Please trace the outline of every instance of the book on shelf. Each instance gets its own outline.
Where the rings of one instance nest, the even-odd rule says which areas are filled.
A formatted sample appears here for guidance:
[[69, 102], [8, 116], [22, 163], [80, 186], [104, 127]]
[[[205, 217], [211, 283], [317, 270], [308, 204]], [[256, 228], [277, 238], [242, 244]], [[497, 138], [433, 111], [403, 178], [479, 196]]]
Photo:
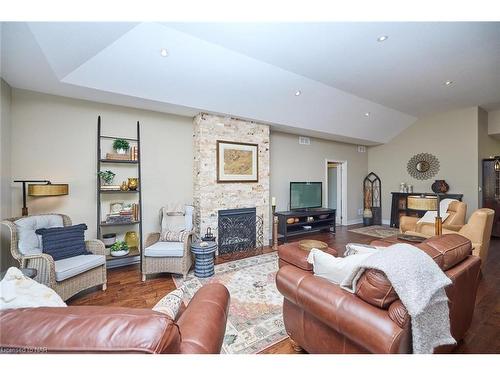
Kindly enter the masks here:
[[106, 159], [111, 160], [131, 160], [130, 155], [126, 154], [110, 153], [106, 153]]
[[129, 155], [130, 160], [135, 161], [139, 160], [138, 159], [138, 148], [137, 146], [133, 146], [130, 148]]

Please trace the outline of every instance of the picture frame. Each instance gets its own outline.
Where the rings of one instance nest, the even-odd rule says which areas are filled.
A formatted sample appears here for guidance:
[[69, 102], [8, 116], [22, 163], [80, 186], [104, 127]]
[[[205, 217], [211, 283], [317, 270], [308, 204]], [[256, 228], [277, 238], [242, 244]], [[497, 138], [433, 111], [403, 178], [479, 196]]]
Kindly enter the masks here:
[[252, 182], [258, 182], [258, 144], [257, 144], [217, 140], [217, 156], [216, 160], [217, 178], [217, 183]]
[[110, 214], [116, 214], [120, 213], [120, 212], [123, 208], [124, 202], [111, 202], [110, 205]]

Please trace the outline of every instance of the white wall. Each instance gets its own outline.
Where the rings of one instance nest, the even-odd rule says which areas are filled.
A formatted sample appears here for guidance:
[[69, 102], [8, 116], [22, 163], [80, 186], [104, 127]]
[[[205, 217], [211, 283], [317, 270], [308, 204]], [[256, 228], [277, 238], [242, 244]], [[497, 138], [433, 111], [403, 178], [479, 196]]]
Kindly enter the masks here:
[[490, 111], [488, 114], [488, 131], [489, 135], [493, 135], [494, 136], [498, 139], [500, 139], [500, 110], [496, 110], [494, 111]]
[[[161, 206], [169, 202], [179, 202], [192, 203], [192, 170], [193, 160], [192, 145], [193, 127], [191, 118], [67, 98], [14, 89], [12, 95], [12, 147], [12, 179], [49, 179], [55, 182], [69, 183], [69, 196], [44, 198], [28, 198], [28, 206], [30, 214], [51, 212], [66, 213], [72, 218], [74, 223], [84, 223], [88, 225], [87, 237], [92, 238], [96, 236], [96, 152], [97, 116], [101, 115], [103, 122], [103, 133], [135, 138], [136, 120], [141, 122], [142, 176], [144, 234], [159, 229], [158, 211]], [[135, 167], [106, 165], [106, 169], [118, 172], [117, 182], [135, 175]], [[12, 191], [12, 207], [14, 216], [20, 214], [22, 201], [20, 184], [14, 184]], [[107, 208], [111, 200], [123, 200], [123, 194], [108, 198]]]
[[[0, 78], [0, 176], [0, 219], [11, 217], [12, 211], [10, 195], [11, 175], [11, 88], [4, 80]], [[6, 227], [0, 228], [0, 270], [3, 271], [11, 265], [17, 264], [10, 255], [9, 242], [10, 235]]]
[[[404, 182], [414, 185], [414, 192], [431, 192], [431, 184], [437, 179], [445, 179], [450, 187], [449, 193], [464, 193], [464, 200], [468, 205], [468, 214], [478, 208], [478, 175], [479, 171], [478, 158], [478, 107], [470, 107], [444, 113], [440, 113], [420, 119], [389, 142], [383, 145], [370, 147], [368, 153], [368, 168], [381, 178], [383, 192], [382, 197], [383, 210], [382, 215], [384, 220], [390, 220], [391, 191], [399, 191], [399, 183]], [[407, 171], [407, 163], [412, 156], [425, 151], [436, 156], [440, 163], [440, 169], [436, 176], [428, 180], [418, 180], [411, 177]]]
[[[278, 132], [271, 132], [270, 150], [271, 154], [271, 195], [277, 198], [277, 210], [287, 210], [289, 206], [289, 181], [322, 181], [325, 188], [326, 172], [326, 160], [332, 160], [347, 161], [347, 223], [360, 220], [357, 210], [363, 207], [362, 194], [362, 182], [368, 171], [368, 164], [367, 153], [358, 153], [356, 145], [311, 138], [311, 145], [299, 145], [297, 135]], [[323, 191], [324, 204], [327, 192]]]

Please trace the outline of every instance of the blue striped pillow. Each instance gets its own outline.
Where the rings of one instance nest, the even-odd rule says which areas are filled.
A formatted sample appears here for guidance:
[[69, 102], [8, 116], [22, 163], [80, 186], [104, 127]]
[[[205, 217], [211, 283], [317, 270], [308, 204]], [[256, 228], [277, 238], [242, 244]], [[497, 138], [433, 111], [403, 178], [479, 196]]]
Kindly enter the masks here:
[[80, 224], [71, 226], [37, 229], [35, 233], [42, 236], [43, 253], [51, 255], [55, 261], [80, 255], [85, 255], [90, 254], [86, 249], [84, 239], [84, 232], [87, 228], [86, 224]]

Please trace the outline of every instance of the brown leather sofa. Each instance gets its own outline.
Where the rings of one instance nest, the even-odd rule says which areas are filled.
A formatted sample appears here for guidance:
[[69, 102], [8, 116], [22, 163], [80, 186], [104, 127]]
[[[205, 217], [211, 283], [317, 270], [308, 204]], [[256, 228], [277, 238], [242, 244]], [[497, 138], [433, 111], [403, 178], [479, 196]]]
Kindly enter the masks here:
[[147, 309], [124, 308], [119, 307], [79, 306], [55, 308], [33, 308], [5, 310], [0, 312], [0, 345], [2, 352], [23, 353], [43, 352], [56, 353], [150, 353], [215, 354], [220, 352], [224, 336], [230, 297], [226, 288], [220, 284], [210, 284], [201, 288], [195, 295], [185, 310], [175, 322], [164, 314]]
[[[447, 229], [457, 231], [464, 225], [467, 211], [467, 204], [459, 201], [454, 201], [449, 204], [447, 212], [449, 215], [443, 222], [443, 229]], [[399, 228], [401, 233], [413, 232], [430, 237], [435, 235], [435, 230], [434, 223], [417, 223], [420, 218], [411, 216], [402, 216], [400, 219]]]
[[[286, 331], [292, 340], [292, 344], [297, 351], [303, 349], [310, 353], [412, 353], [411, 324], [409, 315], [388, 280], [383, 273], [372, 269], [365, 271], [358, 282], [355, 295], [324, 279], [313, 275], [312, 266], [307, 261], [308, 252], [299, 248], [296, 243], [279, 246], [279, 270], [276, 277], [278, 290], [284, 295], [283, 314]], [[455, 233], [428, 239], [417, 246], [431, 256], [454, 283], [445, 289], [449, 299], [451, 330], [453, 336], [458, 342], [463, 338], [471, 323], [474, 309], [481, 259], [471, 254], [471, 241]], [[388, 246], [392, 243], [377, 240], [372, 242], [378, 246]], [[452, 350], [452, 346], [437, 348], [436, 352], [446, 352]], [[330, 248], [326, 250], [336, 256], [336, 250]]]

